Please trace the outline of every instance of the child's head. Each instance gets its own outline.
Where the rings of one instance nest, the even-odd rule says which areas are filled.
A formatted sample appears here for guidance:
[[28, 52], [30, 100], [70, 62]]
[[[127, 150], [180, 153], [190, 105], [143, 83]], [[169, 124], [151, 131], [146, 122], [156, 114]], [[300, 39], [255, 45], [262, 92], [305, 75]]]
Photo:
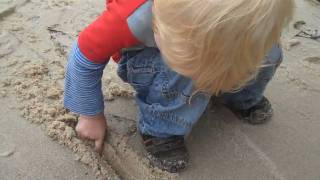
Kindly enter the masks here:
[[258, 68], [261, 64], [264, 56], [274, 43], [279, 42], [281, 32], [283, 28], [292, 17], [294, 4], [293, 0], [154, 0], [154, 24], [157, 42], [161, 51], [165, 58], [167, 63], [171, 68], [179, 73], [192, 78], [195, 81], [197, 89], [206, 91], [216, 94], [223, 92], [230, 91], [243, 85], [256, 74]]

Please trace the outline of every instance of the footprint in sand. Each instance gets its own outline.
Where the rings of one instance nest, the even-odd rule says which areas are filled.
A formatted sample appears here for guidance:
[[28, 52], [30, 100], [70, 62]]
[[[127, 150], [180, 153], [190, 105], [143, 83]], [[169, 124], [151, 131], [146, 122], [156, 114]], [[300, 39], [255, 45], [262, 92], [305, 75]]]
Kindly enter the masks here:
[[15, 147], [7, 141], [7, 140], [6, 136], [5, 136], [1, 134], [0, 135], [0, 158], [3, 157], [8, 157], [14, 154], [15, 152]]
[[320, 56], [316, 56], [312, 57], [308, 57], [303, 60], [313, 64], [317, 64], [320, 65]]

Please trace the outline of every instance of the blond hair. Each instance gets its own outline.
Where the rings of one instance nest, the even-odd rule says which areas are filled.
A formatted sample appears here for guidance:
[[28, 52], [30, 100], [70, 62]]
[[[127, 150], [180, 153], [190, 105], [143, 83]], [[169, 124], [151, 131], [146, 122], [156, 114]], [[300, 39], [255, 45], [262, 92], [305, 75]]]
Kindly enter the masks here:
[[216, 95], [222, 92], [231, 91], [242, 86], [255, 75], [262, 62], [262, 59], [273, 44], [279, 42], [282, 29], [288, 23], [292, 16], [294, 5], [294, 0], [154, 0], [153, 18], [154, 18], [155, 31], [159, 37], [162, 45], [160, 49], [168, 65], [177, 72], [193, 79], [198, 90], [203, 90]]

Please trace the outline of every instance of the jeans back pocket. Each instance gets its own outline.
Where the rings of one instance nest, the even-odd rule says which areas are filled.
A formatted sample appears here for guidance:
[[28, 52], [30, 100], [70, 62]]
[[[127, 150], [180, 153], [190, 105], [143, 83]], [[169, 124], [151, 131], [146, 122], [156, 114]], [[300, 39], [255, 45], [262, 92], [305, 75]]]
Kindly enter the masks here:
[[149, 88], [152, 84], [157, 73], [160, 71], [158, 65], [157, 65], [159, 62], [158, 58], [160, 58], [159, 53], [160, 52], [153, 50], [149, 50], [151, 51], [144, 51], [129, 59], [128, 58], [127, 65], [127, 75], [128, 83], [130, 83], [139, 94], [139, 91], [145, 91], [149, 89]]

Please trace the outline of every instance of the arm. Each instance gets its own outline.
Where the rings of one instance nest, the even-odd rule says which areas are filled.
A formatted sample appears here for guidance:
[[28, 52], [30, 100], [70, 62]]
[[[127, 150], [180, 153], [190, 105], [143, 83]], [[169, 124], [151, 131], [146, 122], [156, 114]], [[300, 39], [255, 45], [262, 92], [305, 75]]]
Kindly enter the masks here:
[[101, 87], [101, 79], [103, 72], [106, 63], [100, 64], [96, 64], [88, 60], [80, 51], [77, 43], [75, 43], [70, 54], [67, 66], [65, 77], [65, 82], [64, 105], [67, 108], [72, 112], [80, 114], [80, 117], [76, 129], [77, 134], [82, 138], [90, 139], [95, 141], [95, 147], [97, 152], [102, 153], [104, 142], [105, 132], [107, 127], [106, 120], [103, 113], [104, 109], [103, 97]]
[[77, 43], [76, 42], [73, 46], [67, 65], [66, 73], [65, 78], [65, 85], [64, 104], [66, 108], [75, 113], [83, 115], [92, 116], [101, 113], [104, 109], [103, 96], [101, 88], [101, 79], [106, 63], [101, 64], [97, 64], [90, 61], [81, 53]]
[[101, 80], [103, 73], [103, 71], [111, 55], [117, 52], [123, 48], [132, 46], [138, 44], [139, 42], [132, 34], [128, 26], [126, 19], [134, 10], [142, 4], [146, 0], [133, 0], [129, 1], [119, 0], [117, 1], [113, 1], [108, 5], [108, 9], [83, 31], [81, 32], [77, 42], [74, 45], [67, 64], [65, 82], [64, 104], [66, 108], [73, 112], [80, 114], [79, 121], [77, 125], [76, 130], [79, 136], [90, 139], [95, 141], [96, 150], [101, 153], [103, 148], [103, 143], [106, 127], [106, 120], [103, 114], [104, 108], [103, 94], [101, 88]]
[[108, 4], [108, 9], [103, 12], [98, 18], [80, 33], [78, 41], [74, 46], [69, 58], [66, 72], [65, 87], [65, 97], [64, 101], [65, 107], [74, 112], [83, 115], [92, 116], [103, 112], [103, 97], [101, 89], [101, 79], [103, 72], [103, 70], [108, 61], [110, 56], [124, 48], [133, 46], [140, 43], [139, 42], [132, 33], [127, 22], [128, 17], [140, 6], [146, 1], [144, 0], [132, 0], [130, 1], [122, 0], [112, 1]]

